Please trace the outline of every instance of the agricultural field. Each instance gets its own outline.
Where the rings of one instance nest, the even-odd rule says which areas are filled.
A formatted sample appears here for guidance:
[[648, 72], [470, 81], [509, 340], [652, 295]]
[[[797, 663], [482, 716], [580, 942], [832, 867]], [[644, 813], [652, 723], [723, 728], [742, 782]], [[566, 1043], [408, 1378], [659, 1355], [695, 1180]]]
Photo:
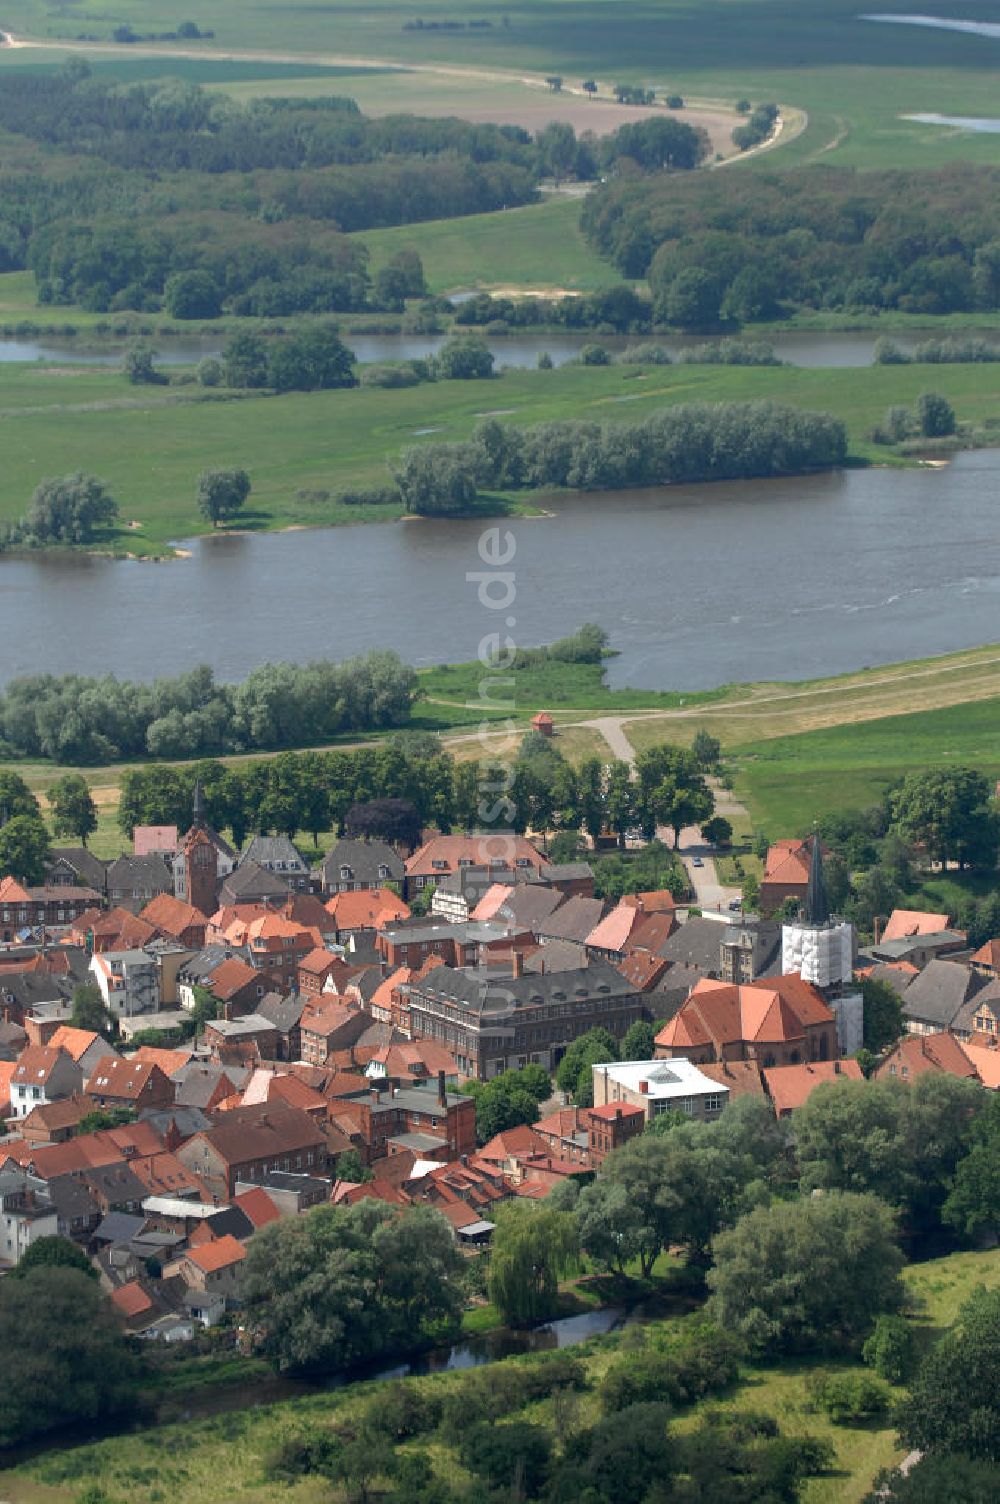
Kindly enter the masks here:
[[[1000, 158], [1000, 136], [910, 122], [903, 116], [920, 113], [981, 117], [995, 113], [995, 57], [1000, 41], [937, 29], [867, 22], [847, 0], [805, 7], [782, 0], [713, 0], [693, 8], [679, 0], [623, 6], [616, 0], [543, 0], [521, 10], [492, 6], [475, 10], [448, 0], [433, 9], [438, 28], [411, 29], [418, 10], [397, 0], [352, 9], [315, 2], [290, 9], [258, 0], [237, 9], [232, 0], [204, 0], [197, 24], [216, 33], [212, 41], [155, 44], [159, 52], [300, 64], [377, 67], [400, 63], [415, 72], [397, 94], [397, 80], [371, 78], [358, 96], [364, 109], [397, 108], [441, 112], [443, 93], [468, 94], [467, 109], [483, 108], [482, 87], [508, 84], [508, 108], [530, 108], [523, 80], [559, 73], [571, 87], [592, 76], [606, 95], [617, 81], [675, 90], [686, 96], [732, 102], [741, 96], [773, 99], [809, 115], [805, 131], [780, 149], [784, 160], [909, 167], [963, 160], [996, 163]], [[4, 23], [19, 38], [107, 45], [116, 27], [128, 23], [139, 36], [174, 29], [177, 17], [155, 0], [108, 8], [96, 0], [54, 11], [35, 0], [16, 0], [5, 9]], [[879, 8], [904, 15], [913, 8], [903, 0]], [[982, 6], [964, 6], [961, 16], [975, 18]], [[262, 83], [249, 74], [241, 81], [232, 75], [232, 84]], [[295, 86], [310, 92], [315, 85], [298, 79]]]
[[[976, 366], [917, 366], [844, 369], [755, 368], [681, 365], [666, 367], [566, 367], [553, 371], [509, 371], [490, 381], [449, 381], [399, 390], [365, 388], [267, 397], [236, 396], [189, 386], [131, 387], [124, 376], [75, 366], [0, 365], [0, 419], [6, 462], [0, 492], [0, 521], [19, 518], [41, 477], [83, 470], [108, 481], [128, 525], [114, 538], [113, 549], [135, 555], [164, 553], [172, 540], [209, 530], [194, 501], [197, 475], [208, 467], [241, 463], [250, 473], [254, 490], [239, 526], [255, 530], [395, 519], [398, 507], [344, 507], [335, 496], [349, 487], [387, 484], [388, 470], [404, 448], [428, 436], [436, 441], [466, 439], [483, 417], [499, 412], [516, 425], [559, 419], [632, 420], [673, 403], [772, 400], [843, 417], [854, 460], [886, 462], [887, 454], [866, 437], [890, 403], [912, 403], [929, 386], [952, 399], [960, 419], [978, 423], [1000, 416], [1000, 394], [989, 387]], [[484, 503], [484, 511], [533, 510], [539, 500], [522, 492], [513, 502]]]

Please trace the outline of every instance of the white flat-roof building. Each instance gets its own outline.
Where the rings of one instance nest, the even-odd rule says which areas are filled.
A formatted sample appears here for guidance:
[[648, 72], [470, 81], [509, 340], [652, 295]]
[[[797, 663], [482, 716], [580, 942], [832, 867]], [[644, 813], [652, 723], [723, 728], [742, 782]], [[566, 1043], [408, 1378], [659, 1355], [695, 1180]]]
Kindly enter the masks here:
[[667, 1060], [615, 1062], [593, 1065], [594, 1107], [617, 1103], [642, 1107], [648, 1121], [668, 1111], [678, 1111], [695, 1120], [714, 1120], [721, 1113], [729, 1098], [728, 1088], [714, 1080], [685, 1058], [674, 1058]]

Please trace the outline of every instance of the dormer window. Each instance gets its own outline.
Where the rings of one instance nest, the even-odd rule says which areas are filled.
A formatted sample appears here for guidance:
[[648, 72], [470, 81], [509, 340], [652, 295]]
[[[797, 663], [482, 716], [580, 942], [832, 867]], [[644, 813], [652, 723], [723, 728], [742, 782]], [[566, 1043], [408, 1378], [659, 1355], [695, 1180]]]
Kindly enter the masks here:
[[340, 876], [341, 880], [350, 880], [353, 876], [353, 872], [350, 866], [345, 864], [340, 866]]
[[390, 868], [384, 863], [379, 865], [378, 870], [378, 876], [380, 880], [387, 880], [390, 876]]

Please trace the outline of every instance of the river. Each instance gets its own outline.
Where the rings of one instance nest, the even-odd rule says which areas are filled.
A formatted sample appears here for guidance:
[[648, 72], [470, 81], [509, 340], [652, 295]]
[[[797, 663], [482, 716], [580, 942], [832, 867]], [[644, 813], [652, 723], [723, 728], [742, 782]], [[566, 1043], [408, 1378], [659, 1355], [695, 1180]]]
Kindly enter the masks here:
[[81, 672], [147, 679], [208, 661], [223, 679], [235, 680], [263, 661], [345, 657], [377, 646], [392, 647], [417, 666], [473, 659], [482, 637], [514, 619], [510, 635], [526, 645], [552, 640], [593, 619], [606, 627], [619, 654], [608, 668], [611, 684], [689, 690], [739, 680], [812, 678], [1000, 640], [1000, 449], [963, 453], [944, 469], [855, 469], [808, 477], [549, 498], [550, 515], [498, 523], [514, 535], [514, 603], [503, 613], [484, 608], [466, 574], [483, 567], [476, 554], [483, 521], [433, 519], [273, 534], [227, 534], [186, 541], [192, 556], [159, 564], [55, 554], [0, 559], [0, 640], [7, 642], [1, 674]]
[[[563, 333], [549, 334], [527, 331], [505, 336], [486, 336], [498, 367], [535, 368], [540, 353], [547, 351], [556, 367], [578, 357], [585, 344], [599, 343], [614, 353], [638, 344], [663, 345], [675, 358], [683, 349], [705, 343], [705, 336], [625, 336]], [[878, 332], [822, 332], [789, 331], [764, 337], [781, 360], [803, 367], [858, 367], [871, 365]], [[45, 361], [110, 367], [121, 366], [126, 342], [93, 341], [83, 335], [72, 338], [40, 336], [0, 339], [0, 363]], [[362, 363], [426, 358], [439, 350], [446, 336], [344, 333], [342, 337]], [[198, 337], [183, 335], [149, 339], [163, 367], [196, 364], [202, 357], [220, 355], [222, 342], [218, 336]], [[937, 333], [933, 329], [888, 333], [894, 343], [908, 351]], [[1000, 346], [1000, 329], [961, 330], [959, 338], [980, 338]]]

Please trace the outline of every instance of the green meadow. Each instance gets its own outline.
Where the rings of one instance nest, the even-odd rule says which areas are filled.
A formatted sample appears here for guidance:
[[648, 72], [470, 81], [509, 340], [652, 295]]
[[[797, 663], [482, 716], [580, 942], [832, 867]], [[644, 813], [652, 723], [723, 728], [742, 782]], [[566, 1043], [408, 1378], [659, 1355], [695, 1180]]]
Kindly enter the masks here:
[[[273, 1447], [300, 1427], [347, 1419], [377, 1397], [372, 1384], [356, 1384], [345, 1388], [216, 1415], [195, 1416], [180, 1424], [146, 1429], [40, 1455], [0, 1474], [0, 1494], [12, 1504], [71, 1504], [83, 1498], [101, 1499], [102, 1504], [157, 1504], [166, 1497], [209, 1504], [240, 1499], [245, 1504], [268, 1504], [278, 1487], [266, 1468]], [[889, 1418], [866, 1425], [836, 1426], [811, 1403], [807, 1382], [814, 1373], [858, 1371], [849, 1360], [806, 1359], [748, 1366], [726, 1394], [679, 1410], [674, 1424], [686, 1431], [711, 1410], [762, 1412], [776, 1417], [784, 1435], [821, 1437], [832, 1445], [834, 1461], [827, 1473], [808, 1481], [803, 1492], [804, 1504], [860, 1504], [878, 1471], [902, 1458]], [[907, 1268], [903, 1274], [916, 1307], [910, 1317], [920, 1345], [927, 1344], [954, 1322], [960, 1306], [978, 1286], [995, 1287], [1000, 1276], [1000, 1256], [991, 1252], [955, 1254]], [[588, 1386], [580, 1400], [578, 1424], [590, 1424], [600, 1416], [600, 1384], [610, 1365], [634, 1344], [638, 1334], [617, 1333], [590, 1339], [572, 1350], [585, 1365]], [[428, 1455], [437, 1478], [455, 1481], [466, 1477], [453, 1447], [435, 1435], [416, 1442]], [[316, 1476], [282, 1481], [279, 1494], [291, 1504], [311, 1504], [342, 1497]], [[413, 1386], [440, 1394], [462, 1383], [461, 1372], [411, 1379]], [[685, 1325], [701, 1319], [698, 1311], [651, 1322], [652, 1334], [682, 1334]], [[556, 1426], [553, 1400], [532, 1403], [520, 1416], [547, 1427]]]
[[[780, 150], [783, 159], [894, 166], [940, 165], [956, 158], [994, 163], [1000, 160], [1000, 137], [918, 125], [899, 118], [915, 111], [970, 116], [995, 114], [998, 42], [972, 35], [863, 21], [853, 0], [830, 0], [806, 6], [787, 0], [707, 0], [697, 6], [675, 0], [537, 0], [521, 9], [493, 3], [471, 10], [458, 0], [440, 0], [428, 21], [491, 21], [488, 29], [406, 30], [420, 9], [397, 0], [343, 6], [317, 0], [286, 8], [263, 0], [203, 0], [197, 23], [216, 32], [212, 41], [157, 44], [201, 56], [256, 53], [277, 62], [354, 65], [402, 64], [426, 73], [426, 99], [433, 105], [450, 67], [509, 74], [519, 92], [522, 72], [559, 73], [570, 83], [594, 76], [605, 89], [622, 80], [717, 99], [772, 98], [809, 112], [806, 132]], [[139, 34], [172, 30], [177, 16], [159, 0], [85, 0], [70, 7], [51, 8], [38, 0], [11, 0], [3, 19], [16, 35], [43, 40], [108, 44], [116, 27], [127, 23]], [[992, 16], [991, 9], [975, 0], [961, 9], [962, 17]], [[381, 104], [371, 95], [370, 107], [393, 108], [393, 85], [388, 79]], [[879, 9], [904, 14], [913, 9], [908, 0], [890, 0]], [[420, 94], [407, 91], [406, 109], [420, 110]], [[17, 65], [16, 54], [6, 54], [3, 65]], [[228, 77], [238, 82], [241, 63]]]
[[[18, 518], [40, 478], [83, 469], [108, 481], [130, 526], [113, 543], [119, 552], [162, 553], [170, 540], [207, 530], [195, 506], [196, 477], [205, 468], [240, 464], [250, 471], [254, 493], [239, 525], [259, 529], [385, 520], [399, 516], [396, 508], [343, 507], [336, 494], [358, 486], [383, 485], [402, 448], [421, 442], [466, 439], [483, 417], [497, 413], [516, 425], [575, 418], [602, 421], [634, 420], [660, 407], [688, 401], [719, 402], [767, 399], [834, 413], [845, 420], [855, 460], [885, 462], [886, 454], [865, 437], [890, 403], [911, 403], [929, 386], [950, 396], [961, 419], [977, 423], [1000, 417], [1000, 395], [977, 366], [879, 367], [856, 369], [745, 368], [681, 365], [669, 367], [567, 367], [553, 371], [510, 371], [486, 382], [444, 382], [400, 390], [358, 389], [271, 396], [233, 394], [187, 386], [133, 387], [115, 371], [41, 364], [0, 366], [0, 424], [5, 460], [0, 486], [0, 520]], [[521, 492], [512, 505], [531, 510], [536, 501]]]

